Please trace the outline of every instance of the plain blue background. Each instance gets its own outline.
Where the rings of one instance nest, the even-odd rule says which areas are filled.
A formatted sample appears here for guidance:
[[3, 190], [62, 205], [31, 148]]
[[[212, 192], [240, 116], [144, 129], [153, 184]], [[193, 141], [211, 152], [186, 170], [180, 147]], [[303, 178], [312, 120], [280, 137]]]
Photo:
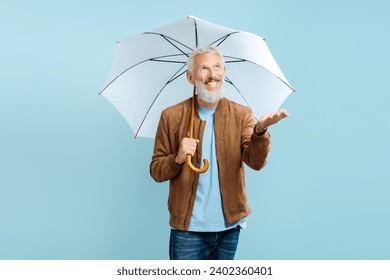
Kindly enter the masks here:
[[149, 166], [154, 140], [141, 138], [134, 140], [132, 132], [122, 117], [105, 98], [98, 96], [114, 57], [116, 41], [165, 25], [191, 15], [225, 26], [258, 34], [266, 38], [269, 46], [284, 73], [297, 92], [289, 97], [283, 105], [292, 115], [271, 129], [273, 144], [267, 167], [260, 172], [247, 169], [247, 190], [252, 213], [248, 220], [248, 229], [242, 232], [237, 259], [390, 259], [389, 149], [390, 127], [388, 69], [390, 60], [389, 17], [390, 4], [385, 0], [357, 1], [330, 0], [318, 2], [306, 0], [292, 1], [225, 0], [221, 1], [126, 1], [122, 0], [100, 1], [23, 1], [13, 0], [0, 3], [0, 95], [0, 259], [167, 259], [169, 234], [167, 202], [168, 183], [157, 184], [149, 177]]

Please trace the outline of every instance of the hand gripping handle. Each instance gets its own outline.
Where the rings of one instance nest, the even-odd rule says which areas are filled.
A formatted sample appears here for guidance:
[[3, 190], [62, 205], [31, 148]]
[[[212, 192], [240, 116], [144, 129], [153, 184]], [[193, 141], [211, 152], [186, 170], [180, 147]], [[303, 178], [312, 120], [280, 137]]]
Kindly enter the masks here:
[[[207, 159], [205, 159], [203, 160], [204, 164], [204, 167], [202, 168], [198, 168], [193, 165], [191, 160], [192, 156], [189, 154], [187, 154], [186, 157], [186, 163], [191, 170], [197, 173], [203, 173], [207, 171], [209, 167], [209, 163]], [[190, 129], [190, 138], [193, 138], [193, 132], [194, 114], [194, 110], [196, 94], [196, 88], [194, 84], [193, 95], [191, 112]]]

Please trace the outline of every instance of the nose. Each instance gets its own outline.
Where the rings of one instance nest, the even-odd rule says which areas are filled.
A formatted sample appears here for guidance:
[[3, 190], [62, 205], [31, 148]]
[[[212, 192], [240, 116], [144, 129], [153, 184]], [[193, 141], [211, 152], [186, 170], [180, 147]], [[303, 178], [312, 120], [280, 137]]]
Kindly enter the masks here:
[[211, 68], [210, 69], [208, 72], [208, 78], [211, 79], [215, 79], [217, 76], [217, 71], [215, 69]]

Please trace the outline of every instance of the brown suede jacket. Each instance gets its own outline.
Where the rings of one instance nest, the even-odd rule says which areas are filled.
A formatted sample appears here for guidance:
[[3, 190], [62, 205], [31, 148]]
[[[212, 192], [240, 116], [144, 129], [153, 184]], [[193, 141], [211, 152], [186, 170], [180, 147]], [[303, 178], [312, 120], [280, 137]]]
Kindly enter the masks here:
[[[250, 214], [245, 189], [244, 167], [243, 162], [255, 170], [259, 170], [265, 166], [267, 157], [271, 144], [269, 131], [258, 137], [254, 132], [256, 121], [250, 108], [238, 104], [223, 97], [219, 102], [215, 115], [215, 130], [216, 150], [223, 207], [226, 224], [233, 224]], [[170, 214], [170, 225], [174, 228], [181, 230], [187, 230], [189, 225], [197, 190], [199, 175], [190, 170], [186, 164], [178, 165], [174, 160], [178, 152], [182, 138], [188, 137], [191, 111], [191, 98], [166, 109], [162, 112], [156, 135], [154, 150], [150, 167], [150, 173], [153, 179], [159, 183], [170, 179], [170, 187], [168, 201], [168, 207]], [[195, 154], [192, 158], [192, 164], [200, 169], [202, 158], [202, 140], [205, 124], [199, 117], [196, 103], [193, 138], [200, 140]]]

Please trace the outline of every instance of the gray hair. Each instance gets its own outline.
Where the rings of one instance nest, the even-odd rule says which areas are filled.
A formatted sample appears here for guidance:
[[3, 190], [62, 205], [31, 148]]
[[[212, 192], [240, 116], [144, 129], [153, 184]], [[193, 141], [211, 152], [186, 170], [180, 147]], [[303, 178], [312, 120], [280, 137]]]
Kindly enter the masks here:
[[216, 47], [212, 46], [208, 45], [210, 46], [205, 46], [196, 48], [189, 56], [187, 63], [188, 67], [188, 71], [192, 74], [193, 74], [194, 61], [194, 57], [197, 55], [209, 53], [212, 54], [217, 54], [220, 56], [222, 64], [222, 65], [220, 66], [225, 67], [225, 64], [224, 59], [222, 55]]

